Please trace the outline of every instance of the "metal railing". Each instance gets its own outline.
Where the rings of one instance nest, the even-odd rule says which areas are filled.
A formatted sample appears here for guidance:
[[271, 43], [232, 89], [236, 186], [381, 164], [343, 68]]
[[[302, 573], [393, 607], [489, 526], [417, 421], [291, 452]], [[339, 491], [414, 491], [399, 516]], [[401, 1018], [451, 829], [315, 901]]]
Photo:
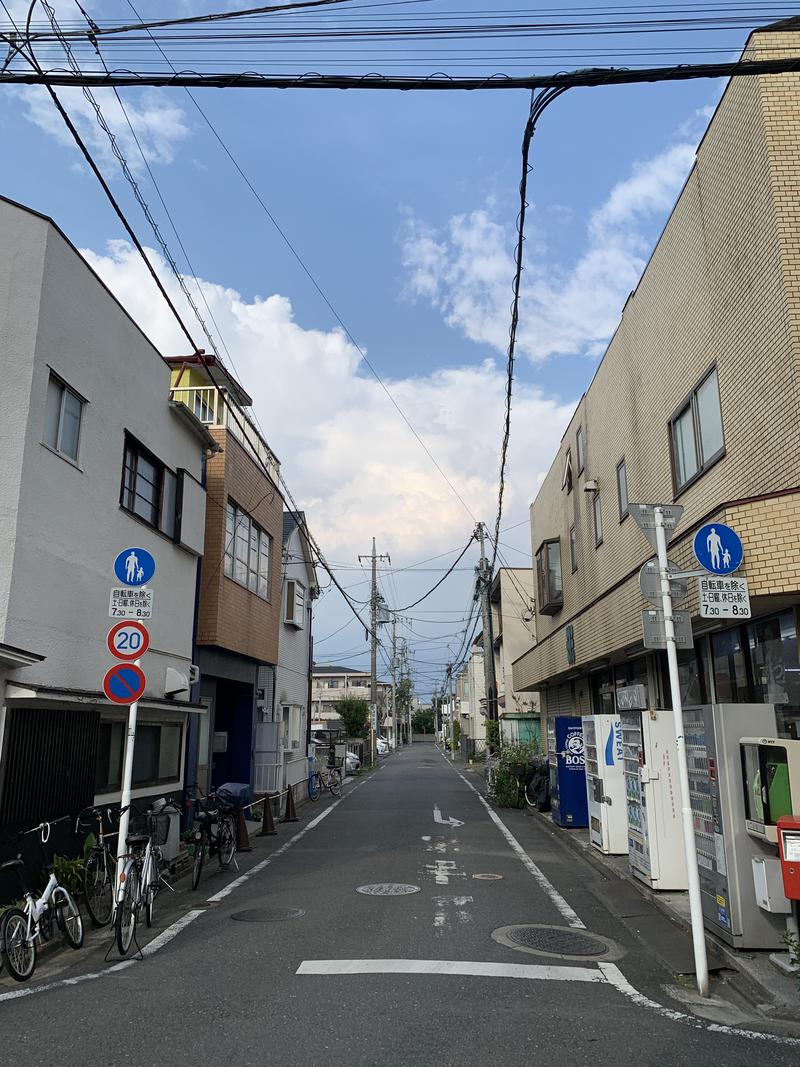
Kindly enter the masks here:
[[279, 793], [282, 788], [282, 775], [283, 763], [268, 762], [261, 763], [256, 760], [254, 764], [254, 793], [259, 794]]
[[[183, 404], [189, 408], [200, 421], [209, 426], [225, 428], [240, 442], [256, 461], [266, 466], [273, 481], [278, 484], [280, 464], [244, 409], [233, 401], [225, 390], [219, 390], [213, 386], [202, 387], [179, 387], [171, 390], [170, 399]], [[236, 408], [236, 414], [232, 414], [229, 408], [230, 403]]]

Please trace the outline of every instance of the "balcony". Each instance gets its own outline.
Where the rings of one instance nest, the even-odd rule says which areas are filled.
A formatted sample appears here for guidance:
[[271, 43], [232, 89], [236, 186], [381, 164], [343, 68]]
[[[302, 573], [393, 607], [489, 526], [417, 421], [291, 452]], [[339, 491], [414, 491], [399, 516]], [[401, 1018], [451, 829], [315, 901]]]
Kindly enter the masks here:
[[210, 427], [224, 428], [233, 435], [257, 463], [266, 467], [273, 482], [279, 486], [280, 464], [244, 409], [231, 398], [227, 390], [219, 390], [214, 386], [180, 387], [171, 390], [169, 399], [187, 406], [201, 422]]

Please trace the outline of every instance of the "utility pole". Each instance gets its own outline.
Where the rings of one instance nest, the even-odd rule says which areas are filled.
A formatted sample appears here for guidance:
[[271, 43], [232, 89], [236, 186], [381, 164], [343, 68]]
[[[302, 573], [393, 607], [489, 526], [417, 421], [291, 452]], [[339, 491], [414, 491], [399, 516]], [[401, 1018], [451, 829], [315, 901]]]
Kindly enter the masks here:
[[370, 725], [370, 756], [372, 767], [376, 761], [376, 738], [378, 701], [377, 680], [377, 652], [378, 640], [377, 636], [378, 614], [377, 560], [388, 560], [391, 565], [391, 560], [388, 554], [376, 555], [376, 542], [373, 536], [372, 543], [372, 551], [370, 556], [358, 556], [359, 562], [365, 559], [371, 559], [371, 596], [370, 600], [371, 616], [371, 654]]
[[[488, 559], [485, 551], [486, 525], [478, 522], [475, 533], [480, 543], [481, 555], [476, 571], [476, 581], [475, 598], [480, 597], [482, 614], [484, 657], [484, 675], [487, 706], [487, 721], [498, 722], [497, 694], [494, 659], [493, 634], [490, 599], [492, 576]], [[493, 747], [490, 739], [488, 747], [491, 755]]]
[[391, 700], [392, 717], [393, 731], [395, 739], [395, 750], [398, 746], [398, 723], [396, 711], [396, 680], [397, 658], [396, 654], [397, 650], [396, 626], [397, 620], [395, 614], [392, 617], [392, 640], [391, 663], [391, 675], [392, 679]]

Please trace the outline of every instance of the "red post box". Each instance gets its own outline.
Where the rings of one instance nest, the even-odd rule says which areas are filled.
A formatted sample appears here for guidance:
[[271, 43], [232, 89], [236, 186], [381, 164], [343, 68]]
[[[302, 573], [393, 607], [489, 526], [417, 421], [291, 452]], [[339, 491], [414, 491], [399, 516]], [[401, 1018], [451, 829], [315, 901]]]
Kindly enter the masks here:
[[800, 900], [800, 817], [785, 816], [778, 819], [777, 824], [777, 831], [780, 859], [784, 890], [787, 899], [796, 901]]

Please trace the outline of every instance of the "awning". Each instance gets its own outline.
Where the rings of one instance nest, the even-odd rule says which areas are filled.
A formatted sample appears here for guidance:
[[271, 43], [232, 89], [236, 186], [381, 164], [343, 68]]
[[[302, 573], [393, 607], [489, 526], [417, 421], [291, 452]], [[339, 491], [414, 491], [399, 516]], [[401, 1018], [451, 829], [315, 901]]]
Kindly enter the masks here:
[[6, 644], [0, 643], [0, 666], [11, 668], [17, 668], [31, 665], [43, 661], [46, 657], [42, 655], [25, 650]]
[[[18, 707], [31, 706], [68, 709], [75, 708], [100, 710], [117, 709], [125, 706], [113, 704], [100, 692], [21, 684], [16, 682], [7, 682], [5, 694], [5, 703], [10, 706]], [[140, 710], [167, 712], [177, 712], [206, 714], [208, 710], [207, 705], [175, 700], [162, 700], [144, 696], [137, 702]]]

